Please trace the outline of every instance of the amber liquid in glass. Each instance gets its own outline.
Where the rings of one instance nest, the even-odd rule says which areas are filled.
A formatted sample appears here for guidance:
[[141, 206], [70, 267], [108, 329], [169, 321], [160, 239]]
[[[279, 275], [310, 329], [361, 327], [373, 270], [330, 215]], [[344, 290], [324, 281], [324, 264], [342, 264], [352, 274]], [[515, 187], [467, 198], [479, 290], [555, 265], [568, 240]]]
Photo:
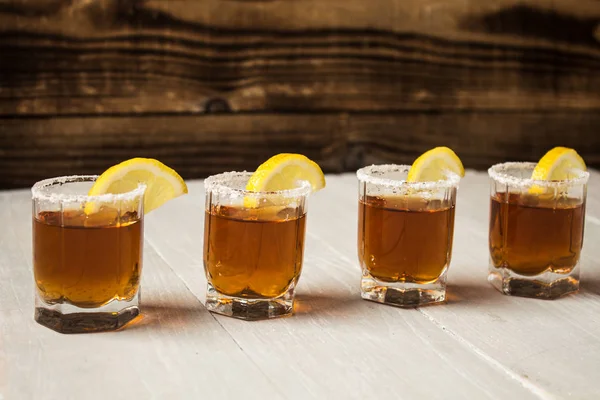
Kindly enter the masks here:
[[205, 220], [204, 259], [208, 280], [218, 292], [232, 297], [251, 298], [275, 298], [285, 293], [291, 284], [296, 282], [301, 272], [305, 232], [305, 214], [299, 216], [296, 209], [269, 208], [249, 209], [221, 206], [215, 206], [212, 210], [206, 211]]
[[525, 276], [536, 275], [548, 271], [559, 273], [568, 273], [576, 266], [579, 259], [583, 241], [585, 208], [581, 200], [565, 198], [558, 201], [553, 199], [546, 199], [542, 196], [514, 194], [497, 193], [491, 200], [489, 243], [492, 262], [496, 268], [506, 268]]
[[376, 197], [368, 196], [359, 201], [359, 214], [358, 245], [360, 262], [369, 272], [372, 277], [385, 282], [407, 282], [423, 284], [436, 281], [450, 262], [454, 222], [455, 206], [443, 207], [439, 201], [429, 202], [419, 198], [399, 197]]
[[119, 216], [115, 210], [104, 209], [97, 213], [86, 216], [82, 211], [41, 212], [33, 219], [33, 239], [34, 273], [39, 296], [48, 304], [67, 303], [83, 308], [96, 308], [104, 305], [115, 299], [129, 301], [134, 297], [138, 290], [141, 270], [142, 232], [142, 222], [135, 212]]

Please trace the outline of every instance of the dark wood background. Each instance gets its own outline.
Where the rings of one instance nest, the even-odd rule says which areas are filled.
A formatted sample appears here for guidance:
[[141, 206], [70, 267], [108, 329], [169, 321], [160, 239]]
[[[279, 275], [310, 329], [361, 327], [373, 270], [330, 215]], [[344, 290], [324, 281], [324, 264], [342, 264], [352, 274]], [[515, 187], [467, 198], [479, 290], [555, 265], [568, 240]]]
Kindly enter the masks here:
[[600, 167], [600, 1], [596, 0], [341, 0], [0, 0], [0, 188], [24, 187], [41, 178], [74, 173], [100, 173], [108, 166], [133, 156], [155, 157], [177, 169], [186, 178], [195, 178], [226, 170], [252, 169], [276, 152], [301, 152], [316, 160], [328, 172], [350, 171], [369, 163], [412, 162], [416, 155], [435, 145], [450, 145], [469, 167], [482, 168], [503, 160], [535, 160], [555, 144], [575, 147], [590, 165]]

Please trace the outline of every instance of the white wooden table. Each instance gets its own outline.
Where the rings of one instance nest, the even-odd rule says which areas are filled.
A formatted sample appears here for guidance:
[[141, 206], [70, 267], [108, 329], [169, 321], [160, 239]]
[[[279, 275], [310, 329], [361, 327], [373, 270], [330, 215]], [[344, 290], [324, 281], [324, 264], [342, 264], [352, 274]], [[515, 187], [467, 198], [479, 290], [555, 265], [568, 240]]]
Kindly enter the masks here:
[[211, 314], [204, 309], [205, 283], [202, 261], [203, 213], [204, 195], [201, 181], [189, 182], [190, 194], [175, 200], [146, 217], [142, 307], [143, 317], [119, 332], [64, 336], [41, 326], [33, 321], [33, 284], [31, 260], [31, 211], [29, 190], [0, 192], [0, 343], [0, 399], [307, 399], [311, 398], [460, 399], [549, 399], [553, 398], [600, 399], [600, 173], [594, 172], [590, 180], [584, 250], [582, 291], [554, 301], [506, 297], [487, 284], [488, 174], [468, 171], [459, 189], [453, 258], [449, 274], [448, 304], [405, 310], [361, 300], [359, 290], [360, 273], [356, 255], [357, 185], [354, 175], [328, 176], [328, 187], [310, 199], [304, 269], [299, 284], [295, 316], [289, 318], [248, 322]]

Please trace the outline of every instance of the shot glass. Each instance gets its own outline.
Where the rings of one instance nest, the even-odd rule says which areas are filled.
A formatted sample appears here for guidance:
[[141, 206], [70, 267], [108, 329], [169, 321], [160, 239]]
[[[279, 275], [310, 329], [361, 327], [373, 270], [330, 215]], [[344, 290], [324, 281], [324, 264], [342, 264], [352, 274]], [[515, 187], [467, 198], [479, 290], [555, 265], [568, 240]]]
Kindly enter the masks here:
[[204, 182], [206, 192], [204, 238], [204, 264], [207, 281], [206, 308], [212, 312], [247, 320], [265, 319], [289, 315], [293, 313], [294, 292], [299, 279], [302, 267], [305, 232], [307, 201], [311, 188], [309, 182], [301, 182], [297, 189], [272, 192], [253, 192], [244, 190], [252, 174], [245, 172], [229, 172], [208, 177]]
[[508, 295], [552, 299], [579, 290], [579, 263], [583, 240], [588, 172], [573, 170], [569, 179], [561, 181], [537, 181], [530, 179], [536, 164], [510, 162], [496, 165], [489, 169], [491, 196], [489, 234], [490, 259], [488, 281], [501, 292]]
[[446, 301], [446, 277], [451, 258], [455, 213], [456, 195], [460, 177], [450, 172], [441, 181], [412, 183], [405, 182], [411, 166], [406, 165], [375, 165], [357, 170], [359, 185], [358, 254], [362, 270], [361, 294], [363, 299], [403, 307], [412, 307]]
[[33, 268], [36, 287], [35, 294], [35, 320], [42, 325], [62, 333], [78, 333], [104, 331], [118, 329], [139, 315], [140, 277], [142, 269], [143, 241], [143, 201], [145, 189], [143, 185], [128, 193], [93, 196], [86, 195], [98, 176], [66, 176], [41, 181], [32, 186], [33, 220]]

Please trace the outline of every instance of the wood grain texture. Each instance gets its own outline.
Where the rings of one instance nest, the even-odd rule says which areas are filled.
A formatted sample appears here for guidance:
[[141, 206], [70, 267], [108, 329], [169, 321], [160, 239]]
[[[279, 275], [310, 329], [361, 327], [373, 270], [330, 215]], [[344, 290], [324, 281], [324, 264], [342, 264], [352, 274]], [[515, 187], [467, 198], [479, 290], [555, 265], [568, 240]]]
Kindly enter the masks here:
[[487, 113], [410, 113], [373, 115], [353, 113], [303, 115], [285, 114], [178, 116], [99, 117], [12, 119], [0, 120], [0, 187], [26, 187], [41, 179], [55, 176], [86, 173], [96, 174], [125, 159], [138, 156], [157, 158], [174, 168], [186, 178], [203, 177], [228, 170], [253, 170], [271, 155], [282, 152], [296, 152], [305, 154], [316, 161], [328, 172], [350, 171], [372, 163], [412, 163], [417, 155], [435, 146], [446, 145], [455, 149], [467, 167], [486, 169], [493, 163], [509, 160], [538, 160], [551, 146], [562, 145], [576, 148], [590, 166], [600, 166], [600, 112], [570, 112], [566, 113]]
[[351, 117], [348, 127], [348, 155], [359, 155], [351, 165], [355, 169], [366, 165], [390, 162], [411, 164], [418, 155], [432, 147], [445, 145], [455, 150], [467, 167], [487, 170], [493, 164], [506, 161], [538, 161], [547, 151], [555, 146], [573, 147], [579, 151], [590, 166], [600, 166], [600, 112], [558, 112], [556, 113], [522, 113], [518, 114], [504, 113], [464, 113], [381, 115]]
[[0, 6], [0, 188], [25, 187], [44, 177], [77, 173], [99, 173], [109, 166], [132, 156], [156, 157], [171, 165], [188, 178], [199, 178], [228, 169], [252, 169], [274, 153], [285, 151], [306, 153], [330, 172], [350, 171], [369, 163], [410, 163], [423, 151], [435, 145], [451, 145], [461, 155], [467, 167], [482, 168], [506, 159], [535, 160], [554, 144], [575, 147], [592, 166], [600, 166], [598, 137], [600, 108], [600, 2], [592, 0], [500, 0], [489, 2], [474, 0], [293, 0], [248, 1], [242, 0], [133, 0], [60, 1], [56, 0], [4, 0]]
[[595, 1], [525, 1], [410, 1], [390, 0], [373, 3], [357, 0], [343, 2], [306, 0], [294, 1], [138, 1], [101, 0], [92, 2], [31, 1], [13, 0], [0, 5], [0, 115], [41, 115], [122, 114], [152, 112], [203, 113], [223, 109], [238, 111], [332, 111], [345, 110], [376, 111], [407, 110], [539, 110], [600, 108], [600, 44], [597, 33], [600, 18], [600, 5]]
[[208, 314], [199, 302], [204, 300], [206, 282], [202, 267], [203, 187], [201, 181], [188, 181], [189, 193], [146, 216], [142, 311], [144, 318], [116, 333], [63, 336], [36, 324], [32, 317], [32, 302], [30, 195], [27, 190], [0, 192], [0, 217], [8, 224], [0, 233], [0, 372], [0, 395], [7, 399], [146, 398], [194, 398], [207, 396], [256, 399], [366, 398], [499, 399], [595, 399], [600, 390], [595, 374], [600, 352], [600, 337], [597, 333], [600, 311], [600, 250], [595, 244], [600, 236], [600, 172], [592, 171], [588, 195], [586, 233], [582, 258], [583, 281], [580, 293], [551, 301], [507, 297], [495, 291], [486, 281], [488, 257], [487, 238], [489, 183], [486, 173], [467, 171], [458, 194], [452, 265], [449, 271], [449, 302], [444, 305], [405, 310], [360, 300], [359, 290], [360, 271], [356, 257], [357, 183], [354, 174], [327, 175], [327, 187], [309, 200], [305, 262], [298, 288], [295, 315], [289, 318], [251, 323]]
[[222, 118], [215, 116], [191, 117], [137, 117], [134, 122], [128, 117], [58, 119], [8, 120], [0, 128], [0, 168], [7, 168], [0, 176], [0, 186], [25, 186], [42, 176], [76, 173], [100, 173], [108, 167], [128, 158], [138, 156], [154, 157], [170, 165], [187, 178], [222, 172], [226, 170], [253, 170], [271, 155], [287, 151], [300, 152], [316, 160], [327, 170], [341, 171], [345, 141], [341, 132], [342, 120], [338, 115], [294, 116], [241, 116]]

